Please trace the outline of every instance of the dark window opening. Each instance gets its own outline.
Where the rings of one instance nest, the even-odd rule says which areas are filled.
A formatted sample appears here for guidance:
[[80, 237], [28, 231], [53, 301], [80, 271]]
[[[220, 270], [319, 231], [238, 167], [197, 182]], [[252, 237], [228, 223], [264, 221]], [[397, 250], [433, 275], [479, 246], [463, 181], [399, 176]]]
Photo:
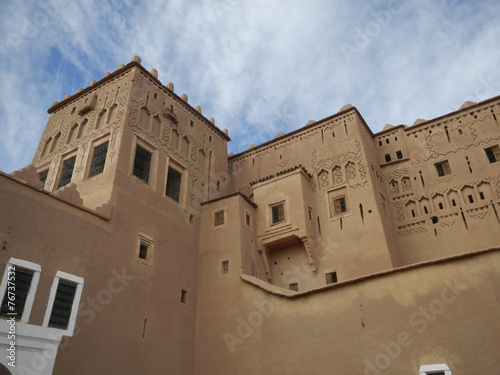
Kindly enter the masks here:
[[402, 151], [396, 151], [396, 153], [397, 159], [401, 159], [403, 158]]
[[326, 280], [326, 284], [329, 285], [327, 284], [337, 283], [337, 276], [336, 272], [330, 272], [325, 274]]
[[48, 169], [45, 170], [39, 173], [39, 180], [45, 185], [46, 180], [48, 175]]
[[148, 184], [149, 178], [152, 154], [150, 152], [138, 145], [137, 144], [136, 148], [134, 164], [133, 171], [133, 175], [139, 178]]
[[145, 244], [141, 243], [139, 249], [139, 258], [146, 260], [147, 260], [148, 246]]
[[456, 202], [453, 198], [451, 201], [452, 201], [452, 205], [455, 206], [456, 206]]
[[[13, 316], [17, 319], [21, 319], [24, 309], [33, 277], [33, 273], [32, 271], [19, 268], [13, 266], [14, 276], [14, 280], [10, 280], [11, 274], [8, 275], [8, 280], [13, 284], [7, 285], [3, 298], [0, 311], [0, 316], [11, 316], [7, 314], [17, 314]], [[9, 293], [9, 287], [14, 285], [16, 290]]]
[[382, 146], [382, 142], [383, 141], [379, 140], [379, 146]]
[[428, 214], [428, 210], [426, 206], [424, 206], [424, 210], [425, 214]]
[[289, 284], [289, 289], [293, 291], [298, 291], [298, 283], [293, 283]]
[[440, 202], [438, 203], [439, 209], [443, 210], [442, 209], [444, 208], [443, 203]]
[[391, 158], [390, 154], [385, 154], [385, 160], [386, 162], [390, 162], [391, 160]]
[[62, 170], [60, 176], [58, 185], [58, 189], [70, 183], [71, 181], [74, 168], [76, 159], [76, 156], [74, 156], [65, 160], [64, 159]]
[[389, 138], [386, 139], [386, 144], [389, 144], [390, 140], [389, 142]]
[[181, 181], [182, 177], [182, 173], [174, 169], [169, 167], [168, 171], [167, 180], [166, 191], [166, 195], [171, 198], [178, 202], [179, 202], [180, 196]]
[[468, 199], [470, 203], [474, 203], [474, 200], [472, 195], [468, 195]]
[[181, 291], [181, 303], [186, 304], [187, 302], [187, 291], [183, 289]]
[[214, 219], [214, 226], [219, 226], [224, 224], [224, 210], [220, 210], [222, 211], [215, 212]]
[[492, 163], [497, 162], [500, 158], [500, 149], [498, 145], [485, 149], [486, 154], [490, 163]]
[[483, 192], [479, 192], [480, 199], [483, 200], [485, 199], [484, 193]]
[[438, 218], [437, 216], [433, 216], [432, 218], [431, 216], [432, 223], [434, 224], [438, 223]]
[[63, 280], [59, 280], [55, 297], [50, 317], [48, 326], [56, 328], [67, 329], [69, 324], [70, 317], [77, 286], [76, 284]]
[[451, 171], [450, 166], [448, 161], [442, 161], [444, 162], [436, 163], [435, 166], [439, 177], [440, 177], [451, 174]]
[[251, 225], [251, 216], [247, 213], [245, 217], [246, 224], [249, 228]]
[[412, 216], [413, 217], [417, 216], [415, 214], [415, 213], [414, 209], [411, 210]]
[[224, 274], [228, 274], [229, 268], [229, 261], [227, 260], [223, 261], [222, 260], [221, 267], [221, 273]]
[[94, 148], [94, 150], [88, 177], [94, 176], [103, 172], [105, 164], [107, 152], [109, 142], [106, 142]]
[[285, 219], [284, 207], [284, 203], [282, 203], [271, 207], [272, 219], [272, 224], [276, 224], [284, 221]]

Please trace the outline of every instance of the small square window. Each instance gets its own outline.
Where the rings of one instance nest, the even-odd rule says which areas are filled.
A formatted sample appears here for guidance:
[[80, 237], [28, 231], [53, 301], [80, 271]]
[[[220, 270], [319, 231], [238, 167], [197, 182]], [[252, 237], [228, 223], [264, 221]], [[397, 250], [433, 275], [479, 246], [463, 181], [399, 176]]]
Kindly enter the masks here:
[[396, 151], [396, 153], [397, 159], [401, 159], [403, 158], [402, 151]]
[[228, 274], [229, 268], [229, 261], [227, 260], [223, 261], [222, 260], [221, 267], [221, 274]]
[[139, 258], [146, 260], [147, 260], [148, 246], [148, 245], [141, 243], [139, 249]]
[[179, 202], [180, 196], [182, 173], [173, 168], [169, 167], [168, 172], [166, 188], [166, 195], [171, 198], [175, 200], [177, 202]]
[[284, 203], [280, 203], [273, 206], [271, 206], [272, 225], [273, 224], [277, 224], [282, 222], [285, 221]]
[[435, 166], [439, 177], [440, 177], [451, 174], [451, 171], [449, 163], [447, 160], [446, 160], [439, 163], [436, 163]]
[[499, 159], [500, 161], [500, 149], [498, 145], [494, 145], [496, 146], [490, 147], [485, 149], [486, 154], [490, 163], [493, 163], [498, 161]]
[[337, 276], [336, 272], [330, 272], [325, 274], [326, 280], [326, 284], [332, 284], [337, 282]]
[[293, 291], [298, 291], [298, 283], [293, 283], [289, 284], [289, 289]]
[[98, 174], [102, 173], [104, 169], [109, 142], [106, 142], [94, 148], [93, 155], [89, 171], [89, 178]]
[[215, 212], [214, 217], [214, 226], [219, 226], [224, 224], [224, 210], [220, 210], [220, 211]]
[[344, 197], [333, 198], [334, 214], [335, 215], [337, 215], [343, 213], [347, 211], [346, 202], [346, 198]]
[[63, 164], [60, 176], [59, 178], [58, 189], [70, 183], [72, 178], [74, 168], [76, 160], [76, 156], [73, 156], [63, 161]]
[[149, 178], [151, 163], [152, 153], [148, 151], [139, 145], [137, 143], [134, 162], [133, 175], [139, 178], [148, 184]]

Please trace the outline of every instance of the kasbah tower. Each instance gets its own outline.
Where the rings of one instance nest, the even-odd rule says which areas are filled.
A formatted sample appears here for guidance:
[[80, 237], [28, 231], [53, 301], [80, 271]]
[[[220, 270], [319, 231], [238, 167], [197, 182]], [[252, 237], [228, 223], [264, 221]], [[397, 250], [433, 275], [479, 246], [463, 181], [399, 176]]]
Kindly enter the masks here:
[[131, 62], [49, 107], [50, 117], [30, 165], [11, 174], [0, 173], [0, 259], [1, 265], [0, 374], [170, 374], [174, 375], [335, 374], [500, 374], [500, 96], [477, 103], [465, 102], [458, 110], [431, 120], [418, 120], [412, 125], [388, 126], [374, 135], [356, 108], [347, 104], [336, 113], [244, 151], [228, 155], [229, 135], [188, 102], [188, 96], [175, 94], [173, 83], [161, 84], [156, 70], [146, 71], [136, 55]]

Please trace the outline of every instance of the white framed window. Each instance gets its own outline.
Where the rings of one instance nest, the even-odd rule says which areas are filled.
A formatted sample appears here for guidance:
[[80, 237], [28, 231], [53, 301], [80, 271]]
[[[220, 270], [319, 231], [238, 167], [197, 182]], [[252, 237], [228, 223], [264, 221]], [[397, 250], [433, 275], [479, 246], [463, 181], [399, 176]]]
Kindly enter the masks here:
[[15, 258], [11, 258], [7, 263], [0, 287], [0, 291], [2, 298], [0, 316], [7, 318], [14, 316], [17, 320], [25, 323], [28, 322], [32, 308], [41, 272], [41, 266], [31, 262]]
[[51, 288], [48, 302], [43, 324], [44, 327], [52, 327], [64, 330], [64, 335], [69, 336], [73, 335], [78, 309], [84, 283], [84, 279], [80, 277], [61, 271], [57, 271]]
[[445, 364], [435, 364], [431, 365], [422, 365], [419, 370], [419, 375], [452, 375], [452, 373], [448, 366]]

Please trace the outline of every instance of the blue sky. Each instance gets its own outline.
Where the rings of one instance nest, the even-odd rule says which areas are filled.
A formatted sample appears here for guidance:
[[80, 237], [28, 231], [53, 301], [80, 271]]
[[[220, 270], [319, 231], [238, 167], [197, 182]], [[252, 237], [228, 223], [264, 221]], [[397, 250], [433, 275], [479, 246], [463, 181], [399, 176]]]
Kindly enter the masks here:
[[192, 106], [200, 105], [205, 117], [214, 117], [218, 127], [228, 129], [231, 139], [228, 150], [235, 153], [271, 139], [279, 132], [288, 132], [335, 113], [346, 103], [356, 106], [374, 133], [380, 131], [387, 123], [412, 125], [417, 118], [429, 119], [458, 109], [465, 100], [480, 101], [500, 94], [500, 3], [496, 0], [407, 0], [340, 1], [334, 0], [150, 0], [146, 1], [90, 0], [26, 0], [19, 2], [0, 0], [0, 83], [0, 170], [10, 173], [30, 163], [48, 118], [47, 109], [51, 104], [103, 77], [104, 73], [129, 62], [133, 55], [141, 55], [143, 67], [157, 69], [162, 83], [174, 82], [177, 94], [186, 93]]

